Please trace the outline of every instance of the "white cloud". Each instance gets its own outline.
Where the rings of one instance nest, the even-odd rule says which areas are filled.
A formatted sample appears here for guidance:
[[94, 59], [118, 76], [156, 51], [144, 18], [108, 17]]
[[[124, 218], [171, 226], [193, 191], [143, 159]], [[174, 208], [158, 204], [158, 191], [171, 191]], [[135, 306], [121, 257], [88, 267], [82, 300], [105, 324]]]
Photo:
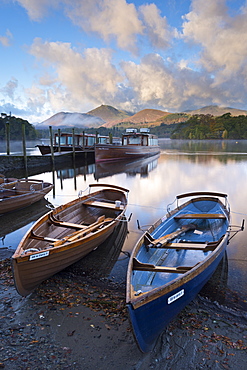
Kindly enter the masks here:
[[[157, 108], [170, 111], [179, 111], [196, 108], [210, 104], [215, 104], [241, 107], [247, 103], [247, 5], [230, 15], [226, 0], [192, 0], [190, 12], [183, 17], [182, 34], [171, 28], [155, 4], [145, 4], [137, 8], [133, 3], [121, 0], [18, 0], [33, 20], [41, 20], [49, 9], [60, 8], [71, 21], [85, 31], [101, 37], [107, 43], [108, 49], [88, 48], [80, 52], [70, 43], [50, 42], [36, 38], [30, 48], [30, 52], [40, 63], [40, 73], [39, 80], [34, 81], [31, 88], [25, 90], [28, 109], [37, 115], [47, 115], [62, 111], [70, 111], [85, 112], [101, 104], [107, 104], [134, 111], [146, 108]], [[119, 52], [118, 48], [136, 53], [139, 46], [143, 55], [149, 42], [151, 46], [151, 53], [138, 60], [119, 62], [119, 65], [114, 65], [114, 52]], [[13, 97], [15, 89], [13, 78], [12, 84], [6, 85], [1, 92]], [[178, 53], [176, 48], [178, 44], [180, 48]], [[124, 54], [116, 54], [119, 58]], [[196, 51], [197, 58], [192, 51]], [[109, 49], [114, 46], [115, 50]], [[153, 52], [158, 50], [159, 54]], [[10, 38], [10, 34], [5, 34]]]
[[160, 17], [160, 11], [155, 4], [151, 4], [145, 5], [140, 6], [140, 12], [144, 19], [144, 24], [146, 29], [146, 33], [145, 33], [150, 40], [152, 45], [160, 49], [167, 48], [169, 44], [171, 36], [171, 30], [170, 30], [165, 17]]
[[16, 78], [12, 77], [12, 79], [7, 82], [6, 85], [1, 88], [0, 91], [2, 94], [9, 98], [14, 99], [15, 93], [18, 87], [18, 82]]
[[96, 32], [105, 41], [110, 41], [112, 38], [116, 40], [118, 47], [135, 52], [136, 50], [136, 38], [138, 34], [142, 34], [143, 28], [141, 21], [138, 18], [138, 14], [134, 4], [132, 3], [128, 3], [124, 0], [86, 0], [88, 1], [75, 0], [73, 3], [73, 7], [67, 7], [66, 12], [73, 22], [78, 25], [84, 30], [88, 32]]
[[58, 0], [16, 0], [21, 6], [25, 8], [27, 12], [30, 19], [37, 21], [41, 20], [47, 13], [48, 8], [51, 7], [57, 7], [60, 2], [62, 1]]
[[3, 36], [0, 35], [0, 44], [1, 44], [5, 47], [6, 47], [10, 46], [10, 42], [12, 41], [10, 41], [13, 37], [12, 33], [7, 29], [5, 35]]
[[[56, 101], [61, 105], [67, 106], [79, 109], [84, 101], [90, 101], [98, 104], [112, 102], [117, 90], [117, 85], [122, 79], [120, 74], [111, 62], [112, 55], [110, 50], [104, 49], [85, 49], [83, 55], [74, 50], [69, 43], [51, 42], [44, 42], [40, 39], [35, 39], [30, 51], [30, 53], [39, 59], [42, 59], [47, 66], [51, 66], [55, 70], [56, 78], [53, 79], [53, 85], [50, 85], [52, 80], [50, 76], [45, 75], [41, 79], [43, 86], [46, 80], [49, 84], [49, 97], [51, 100], [51, 104], [54, 108], [58, 108], [55, 102]], [[57, 90], [59, 85], [60, 94], [53, 94], [53, 89]]]
[[230, 17], [225, 0], [192, 0], [192, 11], [184, 17], [183, 34], [185, 40], [191, 41], [202, 46], [202, 52], [198, 63], [210, 73], [214, 73], [215, 77], [214, 86], [219, 85], [232, 78], [239, 75], [245, 76], [244, 71], [246, 67], [247, 59], [247, 50], [246, 46], [247, 40], [247, 7], [242, 7], [241, 12], [234, 17]]
[[65, 15], [69, 17], [73, 23], [86, 32], [95, 33], [106, 42], [116, 41], [117, 46], [122, 49], [130, 51], [135, 54], [139, 53], [137, 43], [139, 37], [147, 38], [155, 48], [167, 48], [171, 34], [165, 17], [161, 17], [160, 12], [155, 4], [143, 5], [138, 9], [135, 7], [134, 3], [130, 3], [125, 0], [74, 0], [73, 2], [69, 0], [17, 0], [27, 11], [29, 16], [33, 20], [39, 20], [47, 14], [49, 8], [59, 8], [63, 9]]

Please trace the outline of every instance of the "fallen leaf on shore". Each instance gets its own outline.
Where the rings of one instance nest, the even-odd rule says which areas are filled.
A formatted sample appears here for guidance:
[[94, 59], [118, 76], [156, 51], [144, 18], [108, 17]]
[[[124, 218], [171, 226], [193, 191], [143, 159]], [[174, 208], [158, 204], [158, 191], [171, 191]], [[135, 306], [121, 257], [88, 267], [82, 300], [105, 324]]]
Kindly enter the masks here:
[[67, 336], [73, 336], [75, 332], [75, 330], [72, 331], [67, 333]]

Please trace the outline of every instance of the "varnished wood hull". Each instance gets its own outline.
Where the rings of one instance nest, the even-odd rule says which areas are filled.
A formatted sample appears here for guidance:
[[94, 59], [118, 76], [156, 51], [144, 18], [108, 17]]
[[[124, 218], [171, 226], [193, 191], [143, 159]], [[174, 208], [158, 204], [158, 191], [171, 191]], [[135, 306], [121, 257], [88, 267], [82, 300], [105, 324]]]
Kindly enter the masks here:
[[24, 208], [42, 199], [47, 194], [52, 190], [53, 186], [52, 184], [39, 180], [27, 179], [21, 179], [13, 182], [5, 183], [1, 184], [0, 191], [0, 215], [8, 212], [12, 212], [18, 209]]
[[103, 144], [95, 144], [95, 162], [113, 161], [126, 160], [134, 160], [159, 154], [160, 150], [159, 146], [152, 146], [130, 145], [125, 145]]
[[[25, 296], [31, 293], [41, 282], [70, 265], [78, 261], [100, 245], [108, 238], [122, 219], [127, 204], [126, 189], [104, 185], [105, 189], [92, 193], [81, 198], [76, 199], [49, 212], [38, 220], [27, 233], [22, 240], [12, 258], [13, 270], [16, 288], [20, 295]], [[121, 201], [121, 207], [115, 207], [115, 201]], [[97, 203], [95, 207], [92, 202]]]
[[[135, 338], [141, 351], [146, 352], [152, 349], [158, 337], [169, 323], [200, 291], [215, 271], [225, 252], [229, 236], [229, 212], [223, 204], [213, 197], [208, 198], [214, 209], [214, 213], [209, 215], [211, 207], [207, 207], [206, 197], [202, 196], [192, 203], [188, 202], [176, 209], [164, 219], [158, 220], [140, 239], [133, 250], [128, 267], [126, 301], [130, 320]], [[191, 228], [173, 238], [178, 228], [190, 224]], [[156, 244], [153, 240], [150, 244], [147, 239], [151, 236], [160, 240], [162, 244]], [[194, 213], [194, 206], [198, 204], [203, 211]], [[193, 213], [190, 219], [186, 219], [186, 213]], [[209, 235], [215, 233], [214, 238]], [[181, 218], [175, 218], [180, 214]], [[205, 217], [208, 211], [208, 218]]]

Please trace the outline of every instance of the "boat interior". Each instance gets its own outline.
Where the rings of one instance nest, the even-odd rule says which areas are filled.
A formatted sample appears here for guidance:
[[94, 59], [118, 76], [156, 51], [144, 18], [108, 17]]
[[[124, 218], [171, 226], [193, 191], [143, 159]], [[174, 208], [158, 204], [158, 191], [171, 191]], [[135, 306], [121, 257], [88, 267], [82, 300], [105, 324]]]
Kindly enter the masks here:
[[80, 201], [79, 197], [71, 206], [67, 207], [61, 206], [46, 215], [45, 222], [39, 224], [31, 230], [29, 238], [30, 238], [29, 242], [26, 246], [24, 253], [34, 248], [40, 251], [46, 249], [60, 246], [66, 243], [75, 241], [99, 230], [105, 227], [116, 219], [123, 211], [125, 207], [125, 197], [120, 198], [120, 193], [116, 192], [114, 196], [112, 191], [105, 190], [105, 193], [101, 193], [88, 197], [84, 200]]
[[205, 259], [220, 243], [227, 230], [229, 224], [227, 214], [218, 201], [213, 200], [208, 202], [203, 201], [193, 202], [186, 209], [186, 213], [182, 208], [172, 216], [166, 220], [160, 222], [159, 226], [152, 232], [146, 232], [143, 237], [141, 246], [133, 261], [133, 275], [132, 279], [133, 287], [136, 292], [143, 292], [148, 291], [157, 286], [163, 285], [180, 276], [193, 268]]

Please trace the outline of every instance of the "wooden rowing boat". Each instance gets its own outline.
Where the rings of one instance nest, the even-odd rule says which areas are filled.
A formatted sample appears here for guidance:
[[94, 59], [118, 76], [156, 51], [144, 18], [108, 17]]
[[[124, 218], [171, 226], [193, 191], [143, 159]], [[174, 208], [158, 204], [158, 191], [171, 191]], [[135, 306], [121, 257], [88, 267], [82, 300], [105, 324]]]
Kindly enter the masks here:
[[[159, 220], [145, 232], [134, 247], [128, 266], [126, 300], [130, 320], [135, 338], [141, 351], [146, 352], [152, 349], [158, 337], [170, 321], [195, 297], [210, 278], [221, 260], [228, 244], [230, 231], [230, 212], [226, 194], [206, 192], [177, 195], [177, 207]], [[184, 204], [179, 205], [179, 199], [191, 197]]]
[[0, 184], [0, 214], [2, 214], [26, 207], [42, 199], [47, 194], [52, 190], [53, 186], [51, 183], [45, 182], [43, 180], [31, 179], [27, 178], [19, 179], [10, 178], [12, 179], [1, 179]]
[[22, 239], [16, 251], [12, 257], [14, 277], [16, 288], [20, 295], [26, 296], [32, 292], [42, 281], [46, 279], [82, 258], [101, 244], [110, 236], [119, 222], [123, 219], [125, 210], [127, 205], [127, 196], [128, 190], [118, 186], [101, 184], [93, 184], [89, 187], [100, 187], [101, 189], [78, 198], [64, 205], [59, 206], [40, 218], [30, 229]]

